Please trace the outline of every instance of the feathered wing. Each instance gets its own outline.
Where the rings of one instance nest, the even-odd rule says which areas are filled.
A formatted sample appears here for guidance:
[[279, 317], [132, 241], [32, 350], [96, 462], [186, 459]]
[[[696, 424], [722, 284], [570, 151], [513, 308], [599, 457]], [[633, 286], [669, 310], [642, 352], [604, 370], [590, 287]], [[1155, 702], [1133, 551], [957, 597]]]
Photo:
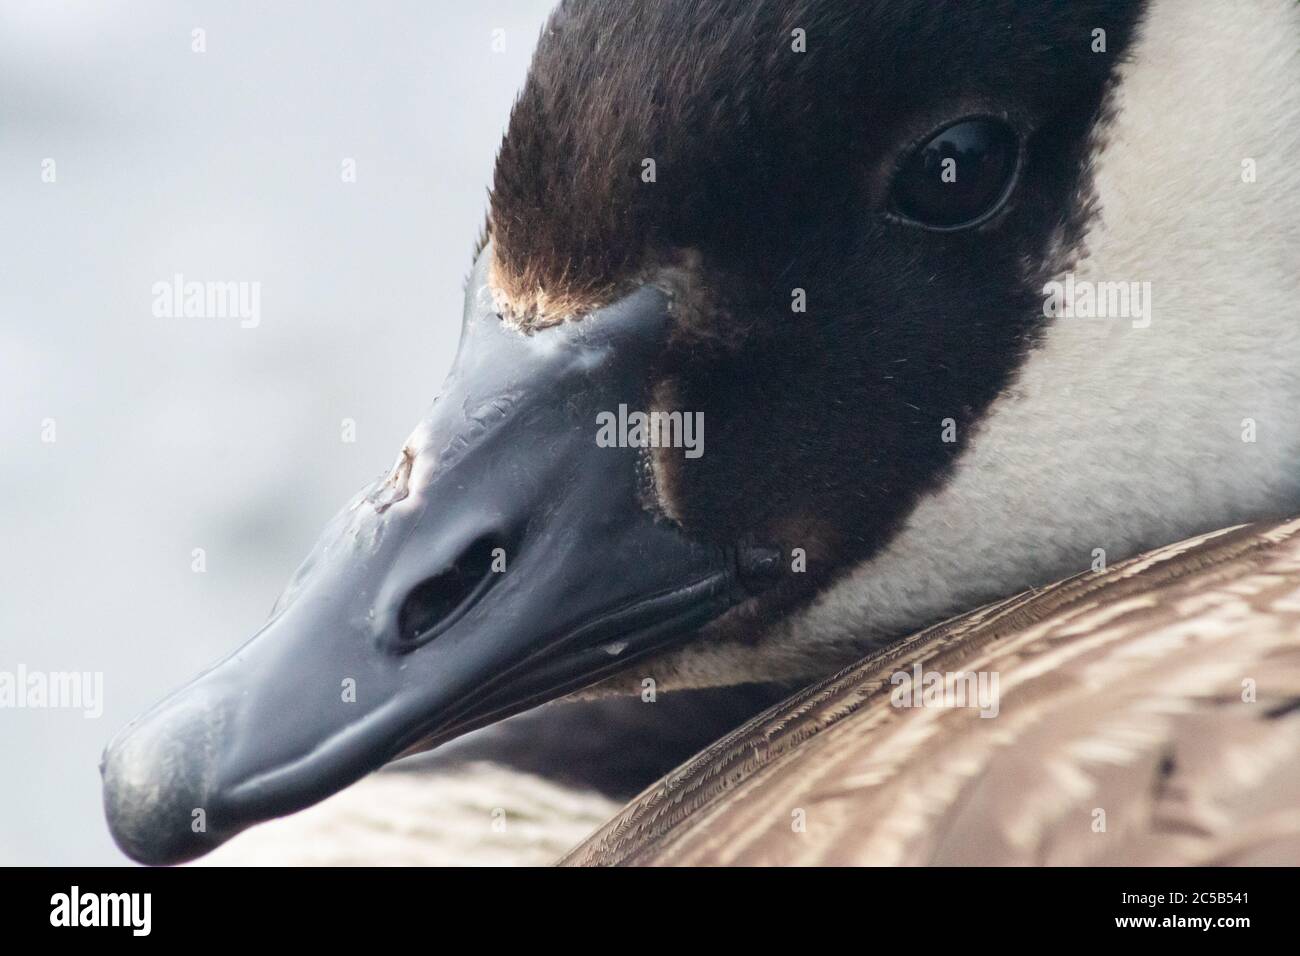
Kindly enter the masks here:
[[[758, 716], [653, 786], [565, 859], [573, 864], [1236, 864], [1300, 862], [1300, 520], [1233, 528], [1192, 539], [971, 612], [879, 652]], [[927, 674], [984, 676], [968, 697], [926, 702], [923, 693]]]

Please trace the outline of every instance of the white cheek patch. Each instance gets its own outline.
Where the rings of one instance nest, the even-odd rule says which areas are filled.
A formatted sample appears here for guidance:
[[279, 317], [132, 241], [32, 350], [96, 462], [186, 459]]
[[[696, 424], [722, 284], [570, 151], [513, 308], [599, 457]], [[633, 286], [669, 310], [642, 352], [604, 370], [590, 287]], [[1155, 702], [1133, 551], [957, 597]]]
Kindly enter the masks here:
[[[1300, 188], [1295, 157], [1300, 154], [1300, 60], [1296, 52], [1300, 7], [1286, 0], [1261, 4], [1247, 15], [1204, 0], [1154, 0], [1130, 62], [1120, 67], [1114, 102], [1117, 113], [1092, 164], [1100, 214], [1090, 227], [1070, 282], [1105, 291], [1111, 283], [1138, 283], [1150, 292], [1142, 316], [1057, 317], [1011, 387], [989, 410], [946, 486], [921, 501], [892, 544], [820, 601], [799, 627], [843, 639], [886, 638], [1009, 593], [1221, 525], [1300, 510], [1300, 278], [1294, 258], [1300, 243]], [[1253, 183], [1242, 179], [1248, 157], [1259, 172]]]
[[1300, 238], [1300, 64], [1300, 4], [1275, 0], [1237, 11], [1207, 0], [1153, 0], [1129, 61], [1118, 69], [1112, 121], [1091, 161], [1100, 214], [1090, 224], [1071, 279], [1101, 289], [1114, 282], [1146, 284], [1145, 316], [1053, 318], [1015, 380], [982, 418], [946, 484], [921, 500], [894, 540], [821, 596], [806, 612], [778, 626], [754, 646], [696, 644], [671, 661], [680, 683], [728, 683], [745, 678], [818, 676], [882, 643], [957, 612], [1139, 551], [1229, 524], [1300, 511], [1300, 281], [1295, 259]]

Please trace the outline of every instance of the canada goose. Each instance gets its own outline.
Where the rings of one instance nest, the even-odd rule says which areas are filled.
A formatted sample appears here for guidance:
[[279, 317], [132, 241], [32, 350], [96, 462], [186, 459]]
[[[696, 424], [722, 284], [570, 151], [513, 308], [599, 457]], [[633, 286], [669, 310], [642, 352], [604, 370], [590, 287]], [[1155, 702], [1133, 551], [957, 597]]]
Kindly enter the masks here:
[[[198, 856], [251, 824], [307, 806], [390, 760], [595, 683], [604, 692], [816, 679], [949, 614], [1201, 531], [1300, 510], [1300, 329], [1296, 279], [1297, 5], [1284, 0], [1228, 7], [1205, 0], [1093, 0], [1010, 9], [999, 3], [608, 2], [573, 0], [548, 23], [498, 157], [487, 232], [469, 281], [460, 351], [447, 383], [386, 476], [365, 489], [334, 519], [253, 640], [141, 717], [109, 744], [103, 763], [106, 814], [117, 842], [136, 860], [165, 864]], [[661, 414], [654, 442], [623, 411]]]

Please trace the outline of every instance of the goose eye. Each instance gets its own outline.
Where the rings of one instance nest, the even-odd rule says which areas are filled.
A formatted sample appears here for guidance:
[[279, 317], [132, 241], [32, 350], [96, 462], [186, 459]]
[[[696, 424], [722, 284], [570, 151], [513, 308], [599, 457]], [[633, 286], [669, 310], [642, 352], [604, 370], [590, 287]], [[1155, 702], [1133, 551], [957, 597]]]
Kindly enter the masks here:
[[896, 214], [917, 224], [938, 229], [954, 229], [975, 225], [1000, 208], [1007, 197], [1017, 168], [1019, 141], [1014, 131], [1003, 122], [988, 118], [976, 118], [957, 122], [940, 130], [906, 159], [896, 175], [892, 186], [891, 205]]

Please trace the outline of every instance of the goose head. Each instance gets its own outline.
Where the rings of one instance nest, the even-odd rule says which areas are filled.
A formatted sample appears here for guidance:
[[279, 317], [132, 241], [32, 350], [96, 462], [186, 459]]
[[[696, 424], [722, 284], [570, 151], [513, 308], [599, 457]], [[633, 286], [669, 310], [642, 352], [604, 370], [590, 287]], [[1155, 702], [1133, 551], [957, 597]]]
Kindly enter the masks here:
[[[360, 492], [328, 527], [256, 637], [128, 726], [105, 751], [105, 806], [113, 836], [134, 859], [161, 864], [193, 858], [254, 823], [310, 805], [389, 761], [570, 691], [804, 679], [850, 662], [867, 646], [983, 596], [1087, 564], [1094, 544], [1120, 553], [1220, 514], [1140, 491], [1127, 506], [1093, 501], [1087, 487], [1109, 464], [1056, 451], [1075, 414], [1052, 389], [1106, 374], [1100, 359], [1139, 339], [1112, 326], [1057, 335], [1044, 313], [1042, 283], [1080, 258], [1097, 227], [1098, 153], [1142, 5], [1094, 0], [1006, 14], [977, 4], [817, 5], [771, 0], [701, 7], [688, 0], [633, 3], [565, 2], [547, 25], [498, 156], [487, 229], [468, 282], [459, 351], [449, 378], [388, 472]], [[1121, 449], [1135, 450], [1143, 425], [1110, 423]], [[1031, 364], [1046, 353], [1056, 362], [1037, 384]]]

